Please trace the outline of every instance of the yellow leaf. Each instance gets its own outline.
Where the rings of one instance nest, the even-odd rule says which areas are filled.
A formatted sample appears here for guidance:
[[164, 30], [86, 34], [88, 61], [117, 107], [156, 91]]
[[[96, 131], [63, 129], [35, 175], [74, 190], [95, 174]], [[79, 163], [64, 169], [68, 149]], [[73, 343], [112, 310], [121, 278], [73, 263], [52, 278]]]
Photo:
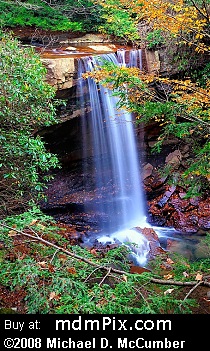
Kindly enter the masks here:
[[165, 279], [169, 280], [170, 279], [174, 276], [172, 274], [168, 274], [163, 276], [164, 278]]
[[45, 226], [39, 223], [38, 225], [41, 230], [45, 230], [47, 228]]
[[18, 233], [16, 231], [12, 230], [10, 230], [8, 234], [8, 236], [12, 237], [18, 235]]
[[122, 275], [122, 279], [126, 282], [127, 282], [127, 276], [126, 275]]
[[166, 262], [169, 264], [174, 264], [174, 261], [172, 259], [168, 258], [167, 258]]
[[174, 289], [167, 289], [164, 293], [164, 295], [171, 294]]
[[36, 220], [35, 218], [34, 221], [33, 219], [29, 225], [30, 226], [32, 226], [38, 222], [37, 218]]
[[195, 279], [199, 281], [202, 281], [203, 277], [200, 273], [197, 273], [196, 278]]
[[41, 261], [36, 263], [42, 268], [47, 268], [47, 262], [45, 261]]

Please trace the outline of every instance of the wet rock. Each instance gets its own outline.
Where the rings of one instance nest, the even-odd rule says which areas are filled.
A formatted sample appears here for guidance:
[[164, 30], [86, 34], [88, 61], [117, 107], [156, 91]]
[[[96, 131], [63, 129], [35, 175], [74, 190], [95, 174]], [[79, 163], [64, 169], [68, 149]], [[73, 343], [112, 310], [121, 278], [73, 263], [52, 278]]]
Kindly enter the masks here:
[[159, 243], [159, 239], [157, 234], [154, 229], [150, 228], [146, 228], [145, 226], [145, 228], [135, 227], [135, 229], [139, 231], [141, 233], [146, 237], [148, 241], [156, 241], [154, 242], [158, 241]]
[[[151, 194], [154, 196], [147, 195], [150, 222], [157, 225], [173, 227], [186, 233], [192, 233], [201, 232], [201, 234], [210, 229], [210, 211], [209, 198], [204, 196], [205, 197], [186, 198], [186, 192], [183, 187], [175, 186], [168, 188], [166, 184], [163, 184], [159, 190], [161, 190], [159, 193], [155, 191]], [[153, 175], [145, 180], [149, 183], [147, 183], [146, 189], [149, 189], [149, 193], [153, 191], [151, 186], [153, 179], [150, 179], [154, 176], [154, 172]], [[161, 196], [161, 191], [165, 191]]]
[[179, 192], [179, 195], [180, 199], [184, 199], [186, 196], [186, 192], [182, 191], [184, 192], [180, 191], [182, 192]]
[[167, 176], [163, 177], [159, 177], [159, 175], [157, 174], [155, 174], [153, 180], [151, 184], [152, 189], [155, 190], [163, 186], [167, 178]]
[[200, 197], [194, 197], [196, 198], [192, 198], [188, 199], [191, 205], [192, 204], [194, 206], [198, 207], [200, 203], [202, 200]]
[[42, 59], [42, 63], [44, 64], [47, 69], [47, 73], [46, 78], [49, 84], [53, 86], [58, 90], [63, 89], [68, 89], [72, 87], [72, 86], [76, 84], [76, 79], [75, 81], [76, 73], [75, 62], [74, 58], [69, 57], [71, 58], [62, 58], [58, 59], [48, 58], [44, 58]]
[[175, 191], [176, 190], [176, 186], [174, 185], [172, 186], [170, 186], [168, 190], [165, 192], [163, 197], [159, 200], [158, 205], [158, 206], [163, 207], [167, 202], [171, 196]]
[[204, 244], [206, 243], [202, 241], [197, 245], [196, 244], [195, 251], [195, 255], [197, 259], [202, 258], [209, 258], [209, 249], [208, 245]]
[[200, 228], [210, 229], [210, 218], [205, 217], [201, 217], [200, 219], [199, 217], [198, 224]]
[[198, 216], [190, 213], [183, 213], [181, 211], [177, 211], [172, 214], [173, 219], [174, 227], [179, 230], [183, 232], [190, 233], [196, 233], [198, 229]]
[[187, 144], [186, 144], [182, 146], [181, 145], [180, 150], [182, 154], [183, 158], [188, 157], [190, 149], [190, 146]]
[[60, 43], [72, 43], [70, 44], [77, 43], [97, 43], [110, 42], [109, 38], [106, 36], [102, 34], [99, 34], [88, 33], [81, 35], [74, 38], [66, 38]]
[[168, 237], [167, 242], [167, 251], [177, 253], [177, 252], [184, 256], [186, 258], [190, 260], [192, 260], [196, 258], [195, 254], [194, 253], [194, 248], [195, 247], [197, 243], [194, 243], [194, 247], [192, 243], [193, 240], [186, 242], [181, 241], [183, 240], [169, 239]]
[[148, 258], [151, 259], [158, 255], [159, 255], [165, 252], [165, 250], [161, 247], [158, 235], [157, 234], [153, 228], [149, 228], [145, 227], [145, 228], [136, 227], [135, 229], [145, 236], [145, 237], [149, 242], [149, 247]]
[[159, 55], [158, 51], [145, 50], [147, 51], [145, 52], [146, 56], [147, 68], [148, 73], [153, 73], [157, 74], [159, 72], [160, 68], [160, 64]]
[[144, 181], [146, 177], [147, 178], [152, 175], [153, 170], [153, 166], [149, 163], [148, 163], [143, 167], [143, 171], [142, 178]]
[[201, 201], [199, 202], [198, 213], [198, 214], [202, 216], [206, 215], [205, 216], [210, 218], [210, 206], [209, 199], [204, 200], [206, 201]]
[[160, 245], [159, 242], [157, 242], [151, 241], [149, 244], [150, 249], [149, 252], [149, 258], [151, 259], [157, 256], [158, 255], [160, 255], [166, 252], [165, 251]]
[[170, 205], [171, 203], [173, 207], [177, 210], [179, 210], [183, 212], [186, 210], [189, 205], [189, 200], [182, 199], [178, 196], [171, 198], [170, 201]]
[[76, 51], [77, 50], [76, 47], [70, 46], [69, 46], [64, 49], [67, 51]]
[[163, 177], [161, 177], [157, 171], [153, 167], [153, 171], [152, 175], [144, 179], [144, 187], [147, 199], [150, 201], [154, 199], [158, 200], [156, 199], [166, 191], [166, 186], [165, 182], [167, 178], [167, 176]]
[[165, 162], [165, 163], [169, 165], [174, 169], [178, 169], [180, 165], [182, 159], [182, 155], [180, 151], [179, 150], [175, 150], [175, 151], [171, 153], [166, 157]]

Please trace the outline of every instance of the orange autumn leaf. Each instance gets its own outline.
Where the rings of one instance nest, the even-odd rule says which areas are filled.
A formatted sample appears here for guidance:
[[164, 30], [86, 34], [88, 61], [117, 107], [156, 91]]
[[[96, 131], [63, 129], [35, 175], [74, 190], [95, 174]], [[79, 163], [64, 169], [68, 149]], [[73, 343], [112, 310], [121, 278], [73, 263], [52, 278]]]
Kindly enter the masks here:
[[173, 276], [172, 274], [168, 274], [163, 276], [164, 278], [164, 279], [168, 280], [174, 277]]
[[105, 298], [101, 298], [103, 299], [99, 300], [96, 306], [98, 307], [108, 304], [108, 302]]
[[95, 256], [98, 256], [98, 253], [97, 252], [93, 247], [90, 251], [91, 254]]
[[48, 266], [49, 272], [53, 273], [54, 271], [55, 273], [55, 269], [56, 270], [54, 265], [50, 264]]
[[17, 259], [22, 260], [26, 257], [26, 254], [24, 253]]
[[58, 301], [60, 298], [61, 297], [54, 292], [51, 292], [49, 298], [49, 300], [53, 300], [53, 299]]
[[168, 258], [167, 258], [166, 262], [169, 264], [174, 264], [174, 261], [172, 259]]
[[41, 262], [37, 262], [37, 266], [38, 265], [42, 268], [47, 268], [48, 266], [46, 261], [39, 261]]
[[76, 274], [76, 269], [73, 267], [69, 267], [68, 269], [67, 267], [67, 272], [71, 274]]
[[33, 219], [29, 225], [30, 226], [32, 226], [38, 222], [37, 218], [36, 220], [35, 218], [34, 221]]
[[194, 278], [198, 281], [202, 281], [203, 277], [200, 273], [197, 273], [196, 277]]
[[122, 278], [126, 283], [128, 279], [126, 275], [125, 276], [123, 273]]
[[65, 254], [61, 254], [58, 256], [60, 260], [65, 261], [67, 260], [67, 256]]

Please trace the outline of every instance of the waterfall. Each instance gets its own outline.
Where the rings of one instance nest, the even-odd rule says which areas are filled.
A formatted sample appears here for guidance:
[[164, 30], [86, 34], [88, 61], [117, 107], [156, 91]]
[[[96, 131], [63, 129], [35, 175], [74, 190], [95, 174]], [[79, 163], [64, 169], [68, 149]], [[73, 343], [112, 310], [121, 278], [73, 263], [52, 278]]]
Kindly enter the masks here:
[[[94, 181], [94, 202], [87, 199], [86, 210], [93, 210], [95, 214], [100, 214], [99, 221], [100, 234], [98, 240], [102, 242], [114, 241], [136, 243], [138, 250], [136, 257], [138, 263], [145, 264], [149, 248], [148, 242], [145, 238], [135, 227], [142, 227], [149, 226], [146, 222], [145, 200], [140, 177], [141, 173], [139, 156], [137, 150], [135, 135], [135, 123], [131, 114], [123, 110], [117, 109], [118, 98], [112, 95], [113, 92], [98, 84], [91, 78], [86, 79], [81, 78], [83, 73], [93, 70], [95, 66], [101, 65], [101, 58], [112, 62], [117, 65], [138, 66], [141, 68], [141, 50], [131, 50], [128, 63], [126, 65], [125, 50], [118, 50], [117, 53], [104, 54], [100, 56], [85, 57], [78, 59], [78, 88], [80, 99], [80, 104], [83, 111], [82, 135], [83, 141], [85, 178], [84, 181], [88, 189], [88, 184], [89, 180], [87, 174], [92, 174]], [[92, 156], [94, 160], [93, 164], [89, 161]]]

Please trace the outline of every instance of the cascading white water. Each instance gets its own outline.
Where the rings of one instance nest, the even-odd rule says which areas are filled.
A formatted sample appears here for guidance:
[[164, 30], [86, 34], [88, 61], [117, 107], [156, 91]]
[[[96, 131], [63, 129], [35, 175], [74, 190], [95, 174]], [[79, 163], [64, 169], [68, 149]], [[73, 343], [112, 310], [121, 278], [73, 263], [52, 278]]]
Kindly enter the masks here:
[[[111, 91], [97, 84], [93, 79], [89, 78], [85, 80], [81, 78], [83, 73], [90, 71], [97, 65], [101, 65], [101, 58], [111, 61], [117, 65], [126, 65], [125, 60], [125, 51], [119, 50], [116, 54], [112, 53], [93, 57], [86, 57], [78, 59], [78, 70], [80, 79], [78, 84], [81, 106], [85, 112], [83, 118], [83, 147], [86, 158], [86, 167], [88, 164], [88, 148], [92, 147], [92, 153], [94, 157], [94, 166], [91, 172], [94, 172], [95, 186], [95, 206], [94, 211], [102, 214], [99, 225], [102, 231], [98, 240], [102, 242], [115, 241], [135, 243], [139, 247], [137, 255], [137, 261], [143, 265], [146, 261], [149, 248], [148, 242], [142, 234], [132, 228], [150, 226], [146, 223], [145, 200], [141, 182], [141, 178], [140, 161], [138, 157], [133, 119], [131, 114], [117, 108], [118, 98], [113, 96]], [[132, 50], [130, 53], [130, 58], [128, 66], [136, 66], [141, 63], [141, 50]]]

